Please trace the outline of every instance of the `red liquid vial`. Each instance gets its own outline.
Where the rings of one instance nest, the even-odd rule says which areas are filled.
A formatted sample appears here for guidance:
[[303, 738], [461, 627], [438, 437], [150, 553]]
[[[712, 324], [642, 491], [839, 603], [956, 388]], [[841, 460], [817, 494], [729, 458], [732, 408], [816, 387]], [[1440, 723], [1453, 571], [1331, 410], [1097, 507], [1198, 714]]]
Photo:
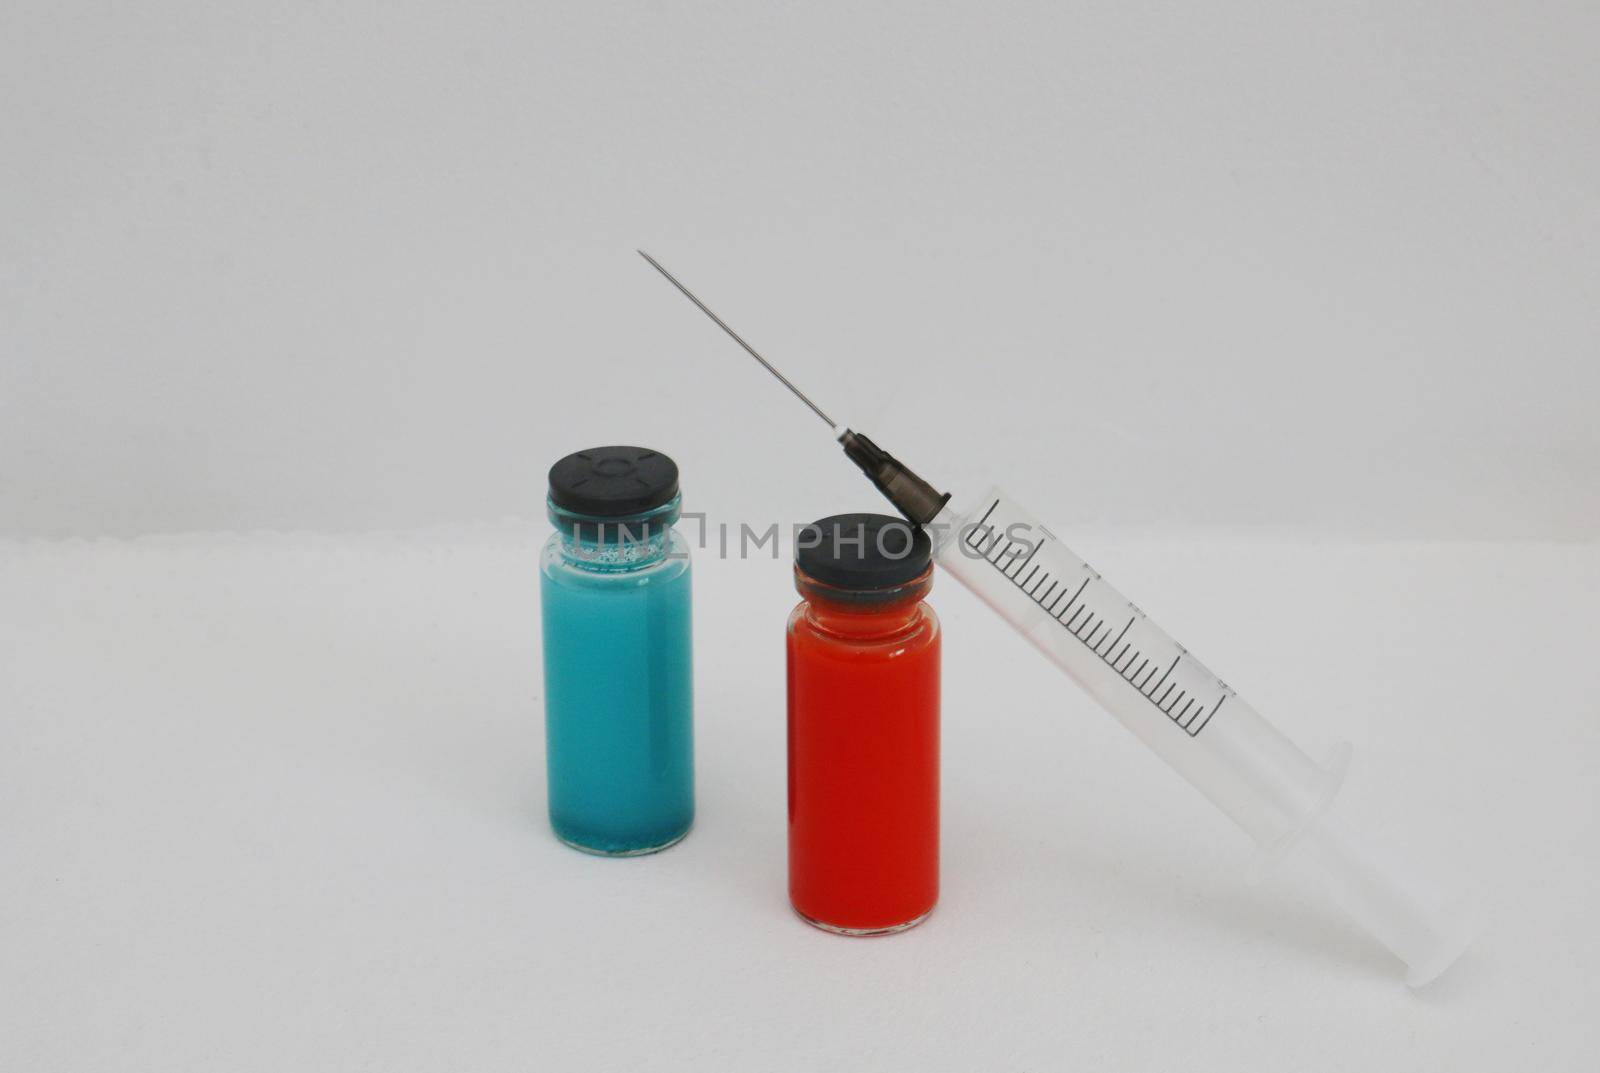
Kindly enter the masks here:
[[850, 513], [824, 519], [799, 532], [794, 580], [803, 599], [789, 618], [787, 634], [788, 702], [788, 804], [790, 897], [797, 914], [819, 928], [847, 935], [881, 934], [910, 928], [929, 916], [938, 898], [940, 627], [934, 611], [923, 602], [933, 582], [928, 534], [895, 517]]

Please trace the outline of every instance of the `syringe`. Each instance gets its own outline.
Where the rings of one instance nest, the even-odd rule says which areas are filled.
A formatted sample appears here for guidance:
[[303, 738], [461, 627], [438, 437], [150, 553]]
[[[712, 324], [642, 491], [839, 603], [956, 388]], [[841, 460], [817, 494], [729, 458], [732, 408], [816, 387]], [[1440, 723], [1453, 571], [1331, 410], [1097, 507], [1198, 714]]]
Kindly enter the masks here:
[[1444, 903], [1364, 844], [1329, 809], [1348, 764], [1350, 748], [1342, 744], [1323, 766], [1316, 763], [1003, 491], [992, 487], [965, 508], [951, 508], [950, 499], [868, 438], [836, 423], [649, 254], [639, 251], [645, 259], [828, 424], [847, 454], [906, 518], [930, 530], [935, 560], [1004, 618], [1251, 837], [1268, 865], [1292, 855], [1327, 888], [1335, 901], [1408, 965], [1407, 984], [1420, 988], [1455, 961], [1475, 932], [1472, 916]]

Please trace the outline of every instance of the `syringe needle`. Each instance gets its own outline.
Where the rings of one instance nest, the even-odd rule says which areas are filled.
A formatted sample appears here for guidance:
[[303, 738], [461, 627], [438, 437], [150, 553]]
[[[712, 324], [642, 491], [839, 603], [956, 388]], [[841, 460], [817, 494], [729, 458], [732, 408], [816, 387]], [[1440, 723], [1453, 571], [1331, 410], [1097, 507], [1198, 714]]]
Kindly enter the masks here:
[[950, 497], [948, 493], [941, 493], [864, 435], [839, 426], [801, 391], [649, 254], [640, 249], [639, 254], [756, 360], [830, 426], [846, 454], [887, 498], [911, 521], [921, 525], [931, 522], [941, 511]]
[[837, 432], [839, 426], [811, 400], [692, 292], [650, 255], [639, 248], [638, 253], [736, 342], [818, 416]]

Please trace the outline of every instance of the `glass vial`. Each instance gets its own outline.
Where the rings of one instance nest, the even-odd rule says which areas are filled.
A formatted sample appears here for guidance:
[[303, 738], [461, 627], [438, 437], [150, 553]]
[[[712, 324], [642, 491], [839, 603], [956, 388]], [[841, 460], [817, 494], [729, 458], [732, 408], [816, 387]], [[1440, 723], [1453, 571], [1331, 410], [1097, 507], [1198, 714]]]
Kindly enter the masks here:
[[931, 587], [931, 552], [928, 534], [897, 518], [871, 513], [830, 516], [800, 531], [796, 544], [795, 584], [803, 599], [789, 617], [787, 634], [789, 879], [791, 903], [801, 917], [821, 929], [848, 935], [874, 935], [911, 928], [930, 914], [938, 898], [940, 627], [934, 611], [923, 602]]
[[592, 853], [621, 856], [651, 853], [673, 845], [689, 832], [694, 813], [690, 568], [688, 543], [672, 526], [681, 513], [677, 466], [668, 456], [642, 448], [611, 445], [578, 452], [559, 460], [549, 472], [548, 514], [556, 530], [542, 551], [541, 580], [549, 817], [556, 835], [570, 846]]

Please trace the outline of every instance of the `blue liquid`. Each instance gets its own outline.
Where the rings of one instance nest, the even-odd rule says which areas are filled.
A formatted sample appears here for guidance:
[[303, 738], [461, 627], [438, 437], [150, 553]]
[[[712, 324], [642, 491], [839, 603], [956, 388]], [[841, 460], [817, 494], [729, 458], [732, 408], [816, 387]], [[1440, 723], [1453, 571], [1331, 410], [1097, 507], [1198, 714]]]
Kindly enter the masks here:
[[557, 836], [576, 847], [603, 854], [636, 854], [666, 847], [686, 835], [694, 819], [690, 568], [687, 559], [672, 559], [631, 571], [591, 570], [563, 562], [553, 540], [544, 557], [541, 584], [546, 698], [546, 732], [550, 820]]

